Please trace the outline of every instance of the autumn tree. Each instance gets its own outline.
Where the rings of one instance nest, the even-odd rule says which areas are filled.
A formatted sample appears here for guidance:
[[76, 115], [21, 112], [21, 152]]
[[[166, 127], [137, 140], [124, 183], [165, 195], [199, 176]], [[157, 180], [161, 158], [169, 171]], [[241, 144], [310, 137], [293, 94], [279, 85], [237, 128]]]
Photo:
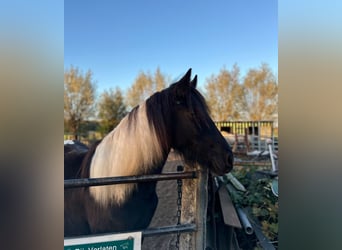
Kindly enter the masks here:
[[239, 119], [241, 118], [244, 104], [243, 88], [242, 87], [239, 79], [240, 71], [239, 67], [235, 64], [230, 71], [223, 67], [217, 75], [213, 75], [206, 80], [206, 86], [205, 84], [207, 102], [210, 109], [213, 120], [219, 121]]
[[100, 127], [102, 134], [106, 134], [115, 128], [121, 120], [127, 113], [122, 92], [119, 87], [114, 90], [112, 89], [103, 92], [100, 98], [98, 105], [98, 109], [99, 111], [98, 116], [100, 119]]
[[92, 73], [89, 69], [85, 74], [76, 67], [71, 66], [70, 68], [65, 70], [64, 75], [64, 117], [67, 121], [68, 126], [75, 139], [78, 139], [80, 132], [80, 126], [82, 122], [90, 117], [93, 113], [93, 107], [95, 95], [95, 83], [92, 79]]
[[252, 120], [273, 120], [278, 111], [278, 84], [276, 78], [267, 64], [261, 64], [260, 68], [254, 69], [250, 69], [244, 78], [243, 84], [244, 90], [245, 100], [246, 104], [245, 109], [247, 115], [247, 119]]
[[161, 90], [165, 88], [168, 81], [168, 77], [166, 75], [162, 74], [159, 67], [158, 67], [153, 76], [152, 74], [143, 72], [139, 73], [134, 82], [132, 86], [128, 89], [127, 96], [127, 104], [132, 108], [144, 101], [155, 92]]

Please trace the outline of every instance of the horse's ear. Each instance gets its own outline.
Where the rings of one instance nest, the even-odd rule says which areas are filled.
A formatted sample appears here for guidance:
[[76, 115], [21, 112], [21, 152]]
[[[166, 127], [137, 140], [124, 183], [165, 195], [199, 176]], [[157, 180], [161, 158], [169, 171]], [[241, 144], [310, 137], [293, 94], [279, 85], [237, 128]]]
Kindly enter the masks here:
[[191, 67], [187, 72], [175, 85], [176, 96], [183, 98], [183, 97], [188, 96], [186, 95], [190, 93], [190, 86], [192, 86], [191, 75]]
[[179, 83], [182, 83], [189, 84], [191, 77], [191, 73], [192, 69], [190, 68], [187, 72], [179, 81]]
[[190, 81], [190, 86], [194, 88], [196, 88], [197, 84], [197, 75], [195, 75], [195, 76], [191, 82]]

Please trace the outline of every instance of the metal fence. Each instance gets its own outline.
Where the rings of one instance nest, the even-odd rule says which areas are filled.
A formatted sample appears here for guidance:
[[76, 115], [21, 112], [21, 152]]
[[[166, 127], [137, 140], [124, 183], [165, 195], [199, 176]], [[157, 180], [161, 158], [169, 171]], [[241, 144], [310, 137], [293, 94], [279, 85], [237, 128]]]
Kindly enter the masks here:
[[166, 234], [180, 234], [179, 241], [179, 245], [180, 249], [205, 249], [206, 235], [206, 229], [205, 225], [206, 221], [207, 197], [207, 192], [208, 170], [204, 170], [198, 166], [195, 169], [186, 165], [185, 164], [183, 172], [176, 173], [168, 173], [149, 175], [114, 177], [94, 178], [78, 179], [72, 179], [64, 180], [64, 189], [74, 188], [94, 186], [119, 184], [171, 180], [182, 180], [182, 199], [181, 203], [182, 209], [180, 224], [154, 228], [148, 228], [142, 231], [142, 237], [149, 237]]

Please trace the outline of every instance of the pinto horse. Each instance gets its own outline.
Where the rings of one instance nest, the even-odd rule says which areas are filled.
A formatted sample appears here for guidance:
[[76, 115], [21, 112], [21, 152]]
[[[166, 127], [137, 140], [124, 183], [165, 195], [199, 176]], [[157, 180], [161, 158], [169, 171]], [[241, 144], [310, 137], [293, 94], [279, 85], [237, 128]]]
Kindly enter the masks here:
[[[221, 175], [230, 171], [233, 166], [233, 156], [231, 148], [216, 127], [209, 115], [208, 109], [203, 97], [196, 88], [197, 80], [197, 75], [191, 81], [191, 68], [178, 82], [173, 83], [167, 88], [150, 96], [145, 102], [135, 108], [120, 122], [116, 128], [87, 151], [78, 172], [77, 178], [92, 178], [149, 174], [160, 174], [170, 152], [172, 148], [183, 157], [185, 163], [191, 165], [198, 164], [211, 170], [214, 174]], [[64, 225], [64, 237], [92, 234], [141, 230], [147, 228], [157, 207], [158, 200], [156, 192], [156, 181], [132, 184], [123, 184], [69, 189], [65, 189]]]

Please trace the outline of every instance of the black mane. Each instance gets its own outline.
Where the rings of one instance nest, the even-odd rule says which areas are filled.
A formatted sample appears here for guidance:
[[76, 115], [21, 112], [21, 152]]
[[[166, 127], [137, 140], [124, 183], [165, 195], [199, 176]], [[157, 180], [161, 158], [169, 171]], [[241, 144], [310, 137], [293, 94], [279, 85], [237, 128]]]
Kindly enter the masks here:
[[146, 100], [146, 112], [147, 118], [149, 122], [149, 125], [153, 127], [157, 135], [160, 144], [165, 154], [168, 154], [171, 146], [171, 140], [170, 135], [168, 131], [169, 124], [171, 123], [170, 115], [171, 107], [168, 92], [166, 90], [156, 93]]

